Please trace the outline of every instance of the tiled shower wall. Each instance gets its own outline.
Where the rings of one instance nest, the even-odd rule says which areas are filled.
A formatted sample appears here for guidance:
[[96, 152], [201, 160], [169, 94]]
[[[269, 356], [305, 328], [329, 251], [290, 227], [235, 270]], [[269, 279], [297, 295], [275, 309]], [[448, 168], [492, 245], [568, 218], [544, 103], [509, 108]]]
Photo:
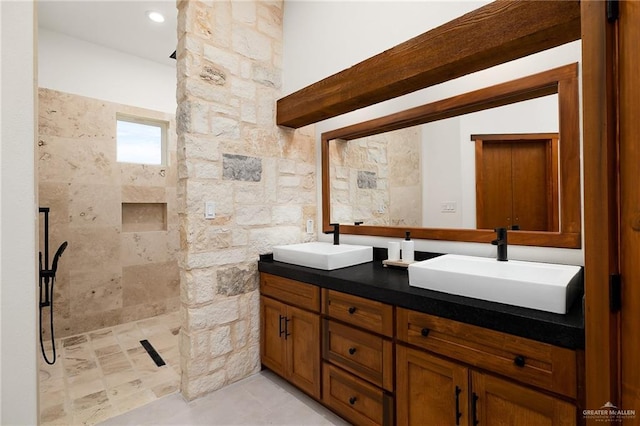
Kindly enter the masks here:
[[[317, 239], [317, 235], [305, 233], [305, 221], [312, 218], [316, 224], [316, 151], [313, 126], [295, 131], [277, 127], [275, 123], [276, 100], [281, 96], [282, 30], [283, 1], [178, 1], [178, 158], [179, 167], [178, 196], [180, 201], [182, 314], [181, 342], [182, 392], [187, 399], [192, 399], [259, 371], [259, 297], [257, 265], [259, 254], [271, 252], [274, 245]], [[204, 200], [215, 201], [216, 217], [210, 220], [203, 219]]]
[[[103, 101], [41, 88], [39, 94], [38, 182], [40, 207], [50, 207], [50, 261], [57, 247], [64, 241], [70, 243], [60, 260], [54, 291], [54, 320], [56, 337], [62, 337], [179, 310], [179, 275], [177, 261], [179, 241], [176, 207], [176, 149], [175, 120], [173, 115]], [[167, 165], [159, 166], [116, 163], [116, 113], [168, 122]], [[42, 233], [43, 218], [40, 214], [41, 236], [40, 250], [43, 250]], [[164, 211], [164, 223], [158, 227], [158, 217]], [[46, 317], [43, 323], [48, 330]], [[123, 203], [125, 223], [123, 228]]]

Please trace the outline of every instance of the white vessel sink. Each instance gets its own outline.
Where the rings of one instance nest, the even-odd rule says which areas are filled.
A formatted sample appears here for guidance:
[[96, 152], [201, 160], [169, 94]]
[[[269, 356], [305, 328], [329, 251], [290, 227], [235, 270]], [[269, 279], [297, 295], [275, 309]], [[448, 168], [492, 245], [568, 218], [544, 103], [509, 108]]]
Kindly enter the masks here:
[[409, 285], [417, 287], [479, 299], [561, 314], [566, 314], [579, 292], [580, 266], [540, 263], [510, 260], [506, 262], [501, 262], [491, 258], [456, 255], [444, 255], [435, 258], [409, 265]]
[[325, 270], [332, 270], [369, 262], [373, 260], [373, 248], [370, 246], [350, 245], [346, 244], [335, 245], [325, 242], [310, 242], [297, 244], [277, 246], [273, 246], [273, 254], [274, 260], [292, 264]]

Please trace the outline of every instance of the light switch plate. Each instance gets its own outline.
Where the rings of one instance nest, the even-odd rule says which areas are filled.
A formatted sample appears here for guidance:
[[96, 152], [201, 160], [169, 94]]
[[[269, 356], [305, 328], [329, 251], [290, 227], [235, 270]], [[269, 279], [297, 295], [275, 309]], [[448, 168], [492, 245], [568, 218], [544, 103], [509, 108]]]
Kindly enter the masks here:
[[215, 202], [211, 201], [207, 201], [206, 203], [205, 201], [205, 219], [214, 219], [215, 217]]

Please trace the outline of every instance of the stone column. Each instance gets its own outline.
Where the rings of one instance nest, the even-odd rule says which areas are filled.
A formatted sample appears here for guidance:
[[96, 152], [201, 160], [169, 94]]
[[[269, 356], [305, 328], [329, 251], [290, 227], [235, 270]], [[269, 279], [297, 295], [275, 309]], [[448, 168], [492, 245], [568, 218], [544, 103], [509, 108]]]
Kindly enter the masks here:
[[[271, 246], [316, 239], [315, 235], [305, 235], [304, 221], [316, 218], [316, 164], [313, 126], [296, 131], [278, 128], [275, 124], [275, 104], [280, 95], [283, 1], [207, 1], [179, 0], [177, 64], [178, 80], [178, 109], [176, 118], [178, 135], [178, 190], [181, 244], [181, 301], [182, 327], [180, 341], [183, 395], [190, 400], [259, 371], [259, 299], [257, 263], [259, 254], [273, 251]], [[215, 219], [204, 219], [205, 200], [215, 202]]]

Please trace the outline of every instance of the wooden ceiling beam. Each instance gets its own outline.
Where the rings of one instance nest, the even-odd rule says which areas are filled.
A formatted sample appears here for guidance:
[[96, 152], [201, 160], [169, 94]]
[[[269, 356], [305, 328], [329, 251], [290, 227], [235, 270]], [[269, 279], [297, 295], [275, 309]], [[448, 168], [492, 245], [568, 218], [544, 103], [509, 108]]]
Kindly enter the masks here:
[[578, 0], [562, 1], [524, 1], [498, 0], [409, 40], [344, 70], [278, 100], [276, 121], [278, 125], [297, 128], [368, 106], [541, 51], [580, 39], [580, 4]]

